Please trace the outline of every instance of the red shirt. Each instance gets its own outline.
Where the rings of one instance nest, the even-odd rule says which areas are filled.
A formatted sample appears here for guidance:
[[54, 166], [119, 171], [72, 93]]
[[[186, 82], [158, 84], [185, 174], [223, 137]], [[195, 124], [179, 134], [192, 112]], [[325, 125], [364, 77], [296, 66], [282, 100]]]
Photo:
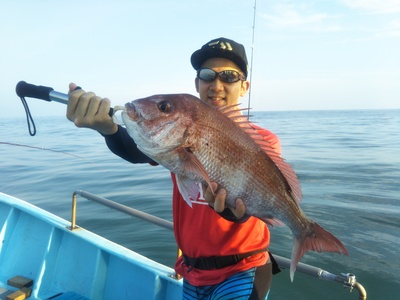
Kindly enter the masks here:
[[[220, 256], [239, 254], [268, 248], [270, 241], [270, 234], [268, 228], [264, 222], [254, 217], [250, 217], [245, 223], [237, 223], [226, 220], [213, 210], [206, 201], [200, 198], [192, 202], [192, 208], [186, 203], [180, 194], [175, 179], [175, 175], [171, 173], [173, 184], [173, 208], [174, 230], [175, 236], [178, 246], [182, 251], [186, 255], [193, 258], [199, 257]], [[267, 252], [262, 252], [244, 259], [234, 265], [220, 269], [204, 270], [189, 267], [183, 264], [183, 257], [178, 258], [175, 267], [176, 272], [185, 278], [192, 285], [197, 286], [218, 284], [238, 272], [244, 271], [254, 267], [264, 265], [268, 260], [269, 256]], [[276, 152], [280, 154], [280, 143], [278, 137], [269, 131], [253, 125], [264, 138], [269, 141], [271, 146]]]

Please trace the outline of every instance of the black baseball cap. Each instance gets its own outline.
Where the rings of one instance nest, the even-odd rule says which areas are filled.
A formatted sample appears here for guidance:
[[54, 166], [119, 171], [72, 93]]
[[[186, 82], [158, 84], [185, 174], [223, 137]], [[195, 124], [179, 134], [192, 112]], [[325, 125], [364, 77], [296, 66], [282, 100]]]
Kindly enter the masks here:
[[198, 50], [193, 53], [191, 57], [191, 63], [194, 69], [196, 70], [200, 69], [203, 63], [208, 59], [218, 57], [225, 58], [230, 60], [237, 64], [244, 74], [247, 79], [248, 72], [248, 63], [246, 54], [244, 46], [232, 40], [225, 38], [221, 37], [213, 40], [204, 45]]

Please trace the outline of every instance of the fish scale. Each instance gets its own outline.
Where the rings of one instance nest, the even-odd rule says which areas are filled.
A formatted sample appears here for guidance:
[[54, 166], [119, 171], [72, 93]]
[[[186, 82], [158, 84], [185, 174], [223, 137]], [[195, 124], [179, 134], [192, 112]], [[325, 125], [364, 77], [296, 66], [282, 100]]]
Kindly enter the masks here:
[[213, 181], [226, 190], [226, 202], [233, 207], [237, 198], [241, 198], [245, 205], [247, 214], [257, 217], [270, 225], [278, 225], [283, 222], [291, 229], [293, 236], [293, 246], [290, 270], [290, 276], [293, 281], [294, 272], [301, 257], [308, 251], [325, 251], [348, 255], [347, 251], [339, 240], [316, 223], [306, 217], [299, 205], [301, 198], [300, 184], [293, 170], [273, 149], [254, 128], [252, 124], [244, 120], [236, 106], [217, 109], [191, 95], [183, 94], [171, 94], [167, 95], [156, 95], [126, 103], [122, 117], [128, 132], [142, 152], [175, 174], [178, 187], [183, 198], [191, 205], [191, 199], [196, 200], [199, 194], [198, 183], [208, 185]]

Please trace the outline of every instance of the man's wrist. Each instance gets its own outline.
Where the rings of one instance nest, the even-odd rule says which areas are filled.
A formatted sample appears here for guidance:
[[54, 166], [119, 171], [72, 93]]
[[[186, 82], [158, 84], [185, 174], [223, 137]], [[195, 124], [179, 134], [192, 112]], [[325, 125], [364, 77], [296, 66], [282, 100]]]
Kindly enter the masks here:
[[108, 135], [112, 135], [116, 133], [118, 130], [118, 125], [115, 124], [111, 127], [100, 131], [99, 129], [98, 131], [99, 133], [104, 136]]
[[[250, 217], [250, 215], [245, 214], [240, 218], [236, 217], [235, 215], [230, 208], [226, 208], [221, 212], [215, 212], [217, 213], [223, 218], [226, 220], [236, 223], [243, 223], [247, 221]], [[211, 207], [214, 211], [214, 209], [210, 204], [210, 209]]]

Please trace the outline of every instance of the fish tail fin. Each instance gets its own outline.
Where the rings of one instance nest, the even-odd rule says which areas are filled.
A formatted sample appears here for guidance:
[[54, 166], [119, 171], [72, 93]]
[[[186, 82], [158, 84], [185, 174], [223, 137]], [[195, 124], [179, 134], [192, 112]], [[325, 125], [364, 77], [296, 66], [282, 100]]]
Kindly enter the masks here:
[[294, 237], [294, 243], [292, 253], [290, 269], [290, 277], [292, 282], [297, 265], [301, 258], [307, 251], [328, 252], [335, 252], [339, 254], [344, 253], [342, 254], [348, 255], [348, 253], [341, 241], [333, 235], [314, 222], [310, 222], [309, 227], [305, 234]]

